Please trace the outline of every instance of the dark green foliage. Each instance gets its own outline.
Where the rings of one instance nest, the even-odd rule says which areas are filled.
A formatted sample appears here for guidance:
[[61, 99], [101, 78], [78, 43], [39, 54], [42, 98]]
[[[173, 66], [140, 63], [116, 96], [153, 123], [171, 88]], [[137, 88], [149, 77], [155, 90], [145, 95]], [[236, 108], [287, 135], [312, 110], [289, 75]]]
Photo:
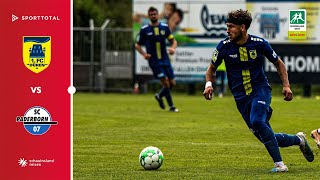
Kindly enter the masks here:
[[96, 27], [100, 27], [106, 19], [110, 19], [111, 21], [108, 27], [132, 27], [132, 1], [128, 0], [73, 0], [73, 19], [74, 27], [89, 27], [89, 20], [92, 18], [94, 21]]

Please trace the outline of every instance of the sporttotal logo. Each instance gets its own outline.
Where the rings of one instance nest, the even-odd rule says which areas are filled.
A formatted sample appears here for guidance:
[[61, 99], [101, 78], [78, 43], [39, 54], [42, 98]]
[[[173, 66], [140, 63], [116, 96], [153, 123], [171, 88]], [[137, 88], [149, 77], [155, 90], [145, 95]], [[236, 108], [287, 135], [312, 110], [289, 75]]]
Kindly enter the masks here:
[[13, 22], [19, 19], [18, 17], [13, 14], [12, 13], [12, 18], [11, 16], [12, 22]]
[[306, 35], [306, 18], [307, 16], [306, 9], [300, 9], [296, 10], [289, 10], [289, 26], [288, 35], [288, 39], [295, 39], [304, 40], [307, 38]]
[[16, 20], [21, 19], [21, 21], [60, 21], [60, 17], [57, 15], [23, 15], [19, 18], [19, 16], [17, 15], [12, 14], [11, 17], [12, 22], [15, 22]]
[[42, 135], [44, 134], [50, 129], [51, 125], [57, 125], [58, 123], [57, 121], [53, 121], [49, 112], [44, 108], [40, 106], [36, 106], [32, 107], [25, 112], [24, 116], [17, 116], [16, 118], [16, 122], [22, 122], [25, 128], [30, 134], [35, 135]]

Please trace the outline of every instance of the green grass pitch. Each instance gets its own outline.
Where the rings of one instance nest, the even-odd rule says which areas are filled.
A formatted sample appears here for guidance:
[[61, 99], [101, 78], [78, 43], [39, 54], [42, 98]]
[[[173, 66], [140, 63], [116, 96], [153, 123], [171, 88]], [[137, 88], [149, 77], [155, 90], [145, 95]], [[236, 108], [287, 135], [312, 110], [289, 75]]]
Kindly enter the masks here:
[[[264, 147], [247, 128], [236, 108], [233, 97], [217, 98], [211, 101], [206, 101], [201, 95], [191, 96], [180, 94], [174, 94], [173, 99], [180, 112], [173, 113], [160, 109], [152, 94], [139, 95], [123, 94], [93, 94], [77, 93], [74, 95], [73, 108], [73, 176], [75, 180], [82, 179], [187, 179], [314, 179], [320, 179], [320, 158], [317, 154], [313, 163], [307, 162], [297, 146], [286, 148], [281, 148], [282, 157], [290, 171], [286, 173], [273, 174], [269, 172], [273, 166], [272, 160]], [[320, 100], [303, 98], [297, 98], [290, 102], [286, 102], [280, 97], [273, 97], [272, 106], [274, 110], [271, 122], [274, 131], [294, 134], [303, 130], [307, 135], [308, 141], [315, 154], [319, 152], [314, 142], [310, 137], [310, 131], [320, 127]], [[164, 153], [164, 163], [160, 169], [155, 171], [146, 171], [139, 164], [138, 157], [141, 150], [148, 146], [156, 146]]]

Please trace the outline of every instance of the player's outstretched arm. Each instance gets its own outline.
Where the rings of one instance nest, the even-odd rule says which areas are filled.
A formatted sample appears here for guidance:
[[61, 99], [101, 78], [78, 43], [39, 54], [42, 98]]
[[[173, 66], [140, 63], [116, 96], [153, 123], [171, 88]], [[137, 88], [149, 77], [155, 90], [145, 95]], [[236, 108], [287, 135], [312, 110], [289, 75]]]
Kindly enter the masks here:
[[203, 94], [205, 98], [205, 99], [210, 100], [212, 99], [212, 95], [213, 91], [212, 82], [215, 82], [216, 79], [215, 76], [216, 69], [213, 64], [210, 64], [206, 72], [206, 83], [205, 88]]
[[288, 74], [285, 66], [282, 60], [279, 58], [274, 64], [276, 67], [278, 73], [282, 81], [283, 89], [282, 88], [282, 93], [284, 96], [284, 100], [289, 101], [291, 101], [293, 98], [293, 94], [290, 88], [289, 80], [288, 79]]

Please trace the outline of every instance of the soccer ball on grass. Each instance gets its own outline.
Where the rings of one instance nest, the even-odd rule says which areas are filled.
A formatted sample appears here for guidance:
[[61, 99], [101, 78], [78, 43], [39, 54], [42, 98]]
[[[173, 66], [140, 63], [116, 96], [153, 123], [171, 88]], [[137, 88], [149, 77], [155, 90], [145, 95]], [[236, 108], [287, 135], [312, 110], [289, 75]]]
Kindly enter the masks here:
[[141, 152], [139, 156], [139, 161], [142, 167], [147, 170], [155, 170], [159, 168], [160, 168], [163, 163], [164, 159], [163, 153], [156, 147], [151, 146], [144, 148]]

